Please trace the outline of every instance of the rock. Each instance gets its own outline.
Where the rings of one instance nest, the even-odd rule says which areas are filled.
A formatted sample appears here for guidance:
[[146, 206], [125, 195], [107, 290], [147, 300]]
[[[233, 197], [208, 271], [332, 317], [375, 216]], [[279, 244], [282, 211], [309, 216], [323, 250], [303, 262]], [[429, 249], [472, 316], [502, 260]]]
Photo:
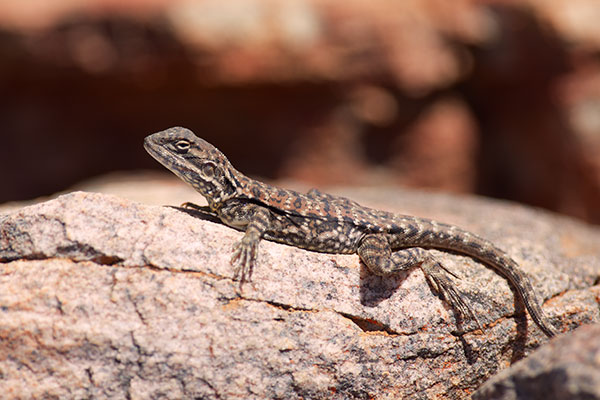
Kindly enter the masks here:
[[479, 399], [494, 400], [524, 399], [587, 400], [600, 399], [600, 325], [595, 324], [582, 327], [571, 333], [551, 342], [532, 354], [526, 359], [519, 362], [495, 376], [483, 385], [473, 396], [475, 400]]
[[[456, 321], [453, 311], [432, 293], [419, 270], [387, 279], [370, 275], [360, 264], [357, 256], [321, 254], [262, 241], [252, 282], [239, 289], [229, 265], [232, 244], [241, 238], [241, 233], [170, 207], [149, 206], [106, 194], [73, 192], [45, 202], [0, 214], [0, 374], [5, 398], [71, 398], [94, 397], [117, 398], [362, 398], [467, 398], [488, 377], [522, 357], [546, 340], [531, 320], [512, 316], [523, 310], [504, 279], [470, 258], [435, 251], [444, 265], [463, 278], [457, 282], [485, 328], [482, 333], [469, 321]], [[495, 241], [512, 255], [531, 276], [538, 293], [547, 300], [543, 307], [555, 324], [565, 331], [587, 321], [600, 321], [598, 309], [599, 229], [525, 208], [473, 199], [379, 190], [375, 199], [360, 191], [343, 193], [370, 205], [442, 219], [463, 225]], [[380, 199], [398, 198], [396, 206]]]

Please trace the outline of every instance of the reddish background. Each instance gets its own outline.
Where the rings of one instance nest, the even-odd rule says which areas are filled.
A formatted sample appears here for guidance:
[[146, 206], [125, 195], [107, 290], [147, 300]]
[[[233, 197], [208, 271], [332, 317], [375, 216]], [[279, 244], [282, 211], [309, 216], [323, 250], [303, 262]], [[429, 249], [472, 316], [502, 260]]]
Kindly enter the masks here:
[[539, 206], [600, 223], [600, 23], [600, 4], [597, 0], [557, 1], [462, 1], [433, 0], [414, 2], [315, 0], [149, 1], [122, 2], [102, 0], [82, 2], [29, 0], [0, 2], [0, 202], [30, 198], [56, 192], [85, 179], [113, 171], [161, 168], [140, 146], [144, 135], [175, 125], [186, 126], [221, 149], [241, 172], [270, 179], [294, 178], [312, 185], [396, 185], [492, 196]]

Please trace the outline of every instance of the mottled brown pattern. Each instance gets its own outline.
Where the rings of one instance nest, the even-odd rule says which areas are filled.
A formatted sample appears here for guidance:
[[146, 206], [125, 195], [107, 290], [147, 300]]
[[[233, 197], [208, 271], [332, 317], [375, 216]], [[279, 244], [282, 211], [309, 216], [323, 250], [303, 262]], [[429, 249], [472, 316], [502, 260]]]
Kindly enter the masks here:
[[468, 255], [485, 263], [511, 282], [535, 322], [548, 337], [555, 336], [555, 331], [540, 307], [531, 283], [514, 260], [487, 240], [455, 226], [417, 217], [399, 215], [364, 207], [353, 201], [312, 190], [306, 194], [271, 186], [248, 178], [234, 168], [220, 151], [185, 128], [175, 127], [146, 137], [144, 147], [156, 159], [183, 180], [192, 186], [207, 199], [210, 208], [225, 224], [246, 232], [241, 241], [235, 246], [231, 262], [235, 269], [234, 277], [242, 282], [250, 278], [255, 261], [259, 242], [263, 238], [314, 251], [329, 253], [357, 253], [366, 266], [375, 274], [384, 276], [419, 265], [432, 286], [461, 313], [477, 320], [449, 278], [449, 272], [424, 249], [431, 248], [454, 251]]

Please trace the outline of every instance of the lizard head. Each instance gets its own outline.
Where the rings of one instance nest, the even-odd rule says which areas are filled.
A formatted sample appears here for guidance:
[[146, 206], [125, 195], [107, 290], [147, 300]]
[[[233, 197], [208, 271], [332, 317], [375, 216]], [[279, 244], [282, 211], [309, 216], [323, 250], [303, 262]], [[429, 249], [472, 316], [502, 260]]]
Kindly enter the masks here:
[[224, 155], [216, 147], [196, 136], [190, 130], [180, 127], [175, 127], [147, 136], [144, 140], [144, 147], [148, 153], [177, 176], [193, 187], [207, 199], [211, 208], [217, 207], [220, 203], [235, 195], [239, 183], [235, 176], [236, 171]]

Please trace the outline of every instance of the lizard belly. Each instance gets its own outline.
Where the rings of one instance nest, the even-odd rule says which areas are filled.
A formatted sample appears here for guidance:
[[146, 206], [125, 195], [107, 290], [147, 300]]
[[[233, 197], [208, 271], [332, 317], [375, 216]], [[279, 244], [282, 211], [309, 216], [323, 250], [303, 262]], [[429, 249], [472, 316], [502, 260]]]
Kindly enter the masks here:
[[314, 251], [326, 253], [348, 254], [355, 253], [361, 240], [364, 235], [362, 231], [353, 225], [340, 223], [337, 221], [324, 220], [308, 218], [299, 218], [291, 216], [287, 216], [278, 218], [273, 229], [267, 229], [264, 236], [266, 239]]

